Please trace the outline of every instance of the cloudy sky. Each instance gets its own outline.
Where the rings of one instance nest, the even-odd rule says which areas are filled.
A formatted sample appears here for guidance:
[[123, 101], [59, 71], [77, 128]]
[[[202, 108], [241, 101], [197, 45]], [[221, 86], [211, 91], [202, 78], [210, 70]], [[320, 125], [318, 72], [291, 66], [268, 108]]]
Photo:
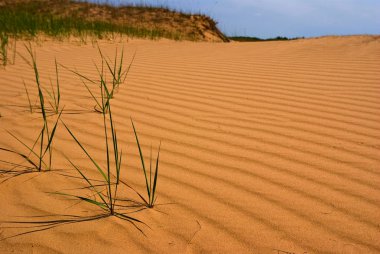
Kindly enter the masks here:
[[[369, 34], [380, 34], [380, 0], [104, 0], [106, 2], [118, 4], [139, 3], [155, 5], [162, 5], [179, 10], [190, 12], [200, 12], [208, 15], [215, 19], [218, 23], [218, 27], [228, 35], [253, 36], [264, 38], [279, 36], [296, 37], [304, 36], [307, 37], [325, 35]], [[101, 3], [103, 0], [93, 0]]]

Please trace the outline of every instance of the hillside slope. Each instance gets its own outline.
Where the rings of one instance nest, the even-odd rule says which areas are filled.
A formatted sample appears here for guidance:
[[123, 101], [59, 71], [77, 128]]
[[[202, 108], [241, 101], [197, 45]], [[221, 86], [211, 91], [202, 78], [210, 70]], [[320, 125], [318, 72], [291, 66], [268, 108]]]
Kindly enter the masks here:
[[44, 17], [47, 15], [57, 18], [74, 18], [89, 22], [105, 22], [113, 25], [130, 27], [150, 31], [159, 31], [161, 36], [167, 38], [184, 40], [205, 41], [228, 41], [228, 38], [216, 27], [216, 22], [209, 17], [204, 15], [194, 15], [173, 11], [165, 8], [128, 6], [116, 7], [108, 5], [66, 0], [0, 0], [0, 9], [6, 9], [12, 13], [21, 11]]

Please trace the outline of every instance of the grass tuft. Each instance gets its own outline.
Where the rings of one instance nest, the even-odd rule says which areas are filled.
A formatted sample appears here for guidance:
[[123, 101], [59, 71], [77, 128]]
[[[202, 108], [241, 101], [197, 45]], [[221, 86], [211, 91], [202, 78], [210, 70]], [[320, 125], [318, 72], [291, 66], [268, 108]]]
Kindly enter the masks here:
[[[10, 132], [7, 132], [27, 149], [28, 153], [23, 153], [13, 150], [1, 148], [1, 150], [15, 154], [23, 158], [30, 164], [32, 169], [39, 171], [46, 170], [51, 170], [52, 166], [53, 144], [53, 139], [54, 139], [58, 124], [58, 122], [62, 114], [63, 110], [59, 111], [57, 106], [57, 116], [54, 124], [51, 127], [49, 124], [45, 102], [45, 98], [42, 87], [40, 81], [40, 77], [37, 65], [36, 59], [36, 55], [32, 48], [31, 44], [29, 42], [29, 46], [25, 45], [26, 48], [31, 58], [31, 62], [28, 62], [34, 70], [35, 80], [38, 92], [39, 106], [40, 111], [42, 118], [42, 127], [36, 140], [32, 146], [28, 145], [16, 136]], [[29, 104], [29, 108], [32, 113], [33, 109], [30, 99], [28, 91], [24, 82], [24, 86], [27, 94]], [[46, 155], [49, 159], [44, 159]], [[37, 147], [37, 151], [35, 151], [36, 145]], [[59, 91], [58, 89], [58, 97], [59, 95]], [[37, 160], [37, 162], [33, 161]], [[58, 81], [58, 75], [57, 78]]]
[[92, 191], [91, 197], [77, 195], [73, 195], [65, 193], [55, 193], [58, 194], [72, 197], [96, 206], [102, 210], [108, 216], [114, 216], [132, 223], [140, 232], [144, 232], [135, 224], [138, 223], [146, 225], [146, 224], [139, 220], [128, 215], [128, 213], [123, 211], [130, 207], [135, 208], [135, 205], [130, 206], [123, 204], [118, 204], [123, 200], [118, 198], [119, 185], [121, 182], [120, 178], [121, 174], [122, 156], [122, 150], [119, 149], [117, 135], [112, 115], [111, 107], [109, 104], [107, 114], [103, 114], [103, 122], [106, 153], [106, 165], [104, 168], [100, 166], [84, 147], [65, 123], [63, 125], [91, 162], [101, 177], [100, 183], [94, 184], [92, 180], [83, 172], [85, 171], [76, 165], [68, 158], [67, 159], [80, 175], [88, 186], [87, 188]]
[[150, 157], [149, 176], [145, 165], [142, 149], [139, 142], [138, 135], [133, 122], [131, 118], [131, 121], [136, 141], [138, 148], [143, 172], [145, 179], [146, 190], [148, 198], [146, 200], [142, 195], [138, 194], [148, 208], [153, 208], [157, 198], [156, 194], [156, 190], [158, 177], [159, 159], [161, 143], [160, 143], [156, 160], [154, 175], [153, 182], [152, 179], [152, 149], [151, 147]]
[[[103, 114], [107, 114], [110, 102], [110, 101], [121, 84], [125, 83], [128, 74], [135, 58], [137, 52], [135, 52], [129, 65], [125, 69], [124, 64], [124, 47], [121, 52], [120, 59], [118, 56], [118, 50], [116, 47], [115, 56], [112, 61], [103, 54], [99, 46], [98, 45], [98, 50], [101, 60], [101, 67], [98, 67], [95, 63], [95, 67], [98, 73], [99, 79], [95, 80], [85, 76], [76, 70], [70, 69], [62, 65], [66, 69], [73, 73], [79, 77], [82, 83], [90, 94], [93, 99], [95, 103], [94, 109], [95, 111]], [[90, 87], [90, 85], [97, 85], [100, 92], [100, 97], [96, 96]], [[112, 83], [110, 85], [107, 81], [107, 76], [111, 76]]]
[[113, 123], [112, 116], [111, 108], [109, 107], [108, 113], [109, 117], [109, 124], [111, 128], [112, 144], [113, 148], [114, 160], [114, 170], [116, 177], [115, 179], [111, 179], [112, 173], [112, 168], [110, 155], [111, 147], [109, 140], [109, 135], [108, 131], [107, 118], [106, 114], [103, 114], [103, 119], [105, 138], [105, 142], [107, 163], [105, 169], [102, 168], [88, 152], [66, 124], [63, 123], [66, 129], [75, 141], [90, 160], [94, 166], [100, 174], [103, 182], [102, 187], [105, 187], [105, 193], [94, 186], [89, 178], [84, 174], [82, 170], [68, 159], [71, 164], [78, 172], [81, 176], [87, 183], [92, 191], [100, 198], [101, 202], [92, 199], [77, 197], [83, 200], [96, 205], [102, 209], [108, 211], [110, 215], [115, 215], [115, 205], [117, 193], [119, 182], [121, 161], [122, 155], [122, 151], [119, 151], [117, 141], [116, 135], [116, 131]]

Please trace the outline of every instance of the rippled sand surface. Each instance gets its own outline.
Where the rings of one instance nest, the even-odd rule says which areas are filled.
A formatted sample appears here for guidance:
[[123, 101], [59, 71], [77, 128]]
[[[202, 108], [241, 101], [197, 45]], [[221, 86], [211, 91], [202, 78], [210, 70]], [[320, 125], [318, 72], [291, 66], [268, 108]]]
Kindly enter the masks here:
[[[157, 208], [130, 214], [148, 224], [140, 226], [146, 237], [130, 223], [113, 217], [103, 219], [59, 225], [46, 229], [40, 224], [26, 224], [31, 228], [16, 228], [24, 224], [5, 223], [10, 221], [23, 222], [63, 219], [67, 215], [83, 218], [101, 213], [96, 206], [49, 193], [56, 192], [82, 193], [85, 183], [65, 158], [66, 155], [90, 176], [97, 177], [97, 172], [61, 124], [58, 128], [54, 148], [54, 172], [25, 174], [10, 179], [0, 184], [0, 236], [7, 237], [30, 231], [34, 232], [0, 241], [0, 253], [297, 253], [380, 253], [380, 48], [380, 38], [372, 36], [352, 36], [348, 37], [329, 37], [283, 42], [237, 43], [209, 43], [132, 41], [123, 43], [125, 63], [129, 63], [136, 52], [126, 83], [121, 85], [111, 102], [120, 145], [124, 153], [122, 179], [144, 194], [144, 181], [130, 119], [134, 120], [147, 162], [152, 145], [154, 156], [161, 140], [160, 169]], [[41, 127], [41, 118], [37, 112], [30, 115], [23, 80], [27, 84], [32, 102], [37, 96], [32, 69], [17, 55], [16, 63], [0, 70], [0, 146], [26, 152], [22, 145], [6, 132], [9, 131], [28, 144], [33, 144]], [[94, 111], [94, 101], [77, 76], [59, 65], [62, 103], [66, 108], [61, 118], [102, 166], [106, 163], [102, 116]], [[49, 89], [49, 78], [55, 79], [54, 60], [91, 78], [97, 78], [96, 64], [100, 64], [97, 48], [90, 44], [81, 45], [65, 42], [45, 42], [34, 46], [42, 83]], [[6, 170], [13, 163], [22, 163], [22, 159], [0, 150], [0, 170]], [[104, 54], [112, 58], [117, 47], [121, 49], [122, 43], [98, 42]], [[120, 188], [121, 195], [137, 200], [138, 196], [126, 188]], [[28, 56], [21, 42], [16, 49], [21, 55]], [[10, 176], [4, 173], [0, 177], [2, 181]]]

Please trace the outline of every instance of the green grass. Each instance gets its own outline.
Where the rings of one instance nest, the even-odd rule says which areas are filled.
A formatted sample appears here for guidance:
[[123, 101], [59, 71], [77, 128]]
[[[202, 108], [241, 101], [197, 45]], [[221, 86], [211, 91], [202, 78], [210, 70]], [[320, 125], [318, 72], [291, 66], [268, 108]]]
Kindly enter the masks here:
[[[29, 46], [25, 45], [26, 48], [31, 58], [31, 62], [27, 61], [33, 69], [35, 78], [36, 85], [38, 92], [39, 109], [41, 114], [42, 120], [42, 127], [40, 131], [38, 136], [33, 145], [28, 145], [15, 135], [9, 131], [8, 133], [13, 137], [27, 149], [28, 153], [24, 153], [9, 149], [4, 148], [0, 148], [1, 150], [15, 154], [25, 159], [30, 165], [32, 169], [37, 171], [48, 170], [52, 170], [53, 143], [59, 120], [62, 114], [63, 110], [59, 111], [57, 110], [57, 116], [55, 122], [51, 127], [48, 120], [48, 112], [46, 108], [46, 100], [44, 95], [42, 86], [40, 80], [39, 70], [38, 70], [35, 52], [34, 52], [30, 43]], [[30, 111], [33, 111], [28, 91], [24, 82], [24, 86], [26, 90], [29, 104]], [[59, 91], [57, 96], [60, 97]], [[46, 156], [48, 157], [46, 160]], [[58, 81], [58, 75], [57, 78]]]
[[[91, 190], [93, 194], [90, 197], [57, 192], [54, 194], [69, 196], [89, 203], [96, 206], [105, 212], [109, 216], [115, 216], [122, 219], [127, 220], [133, 223], [136, 222], [142, 223], [141, 221], [130, 216], [125, 213], [118, 211], [128, 209], [128, 205], [118, 203], [126, 200], [118, 198], [119, 183], [122, 183], [136, 192], [143, 201], [146, 208], [153, 208], [157, 198], [156, 191], [158, 179], [159, 154], [160, 148], [157, 155], [154, 175], [152, 180], [152, 157], [150, 157], [150, 163], [149, 176], [145, 167], [144, 158], [135, 127], [132, 120], [132, 124], [142, 164], [145, 180], [148, 198], [146, 199], [138, 192], [125, 182], [121, 180], [122, 158], [123, 153], [118, 144], [118, 139], [112, 115], [111, 105], [110, 104], [107, 113], [102, 115], [103, 119], [104, 138], [106, 151], [106, 167], [101, 167], [82, 144], [79, 140], [65, 123], [63, 124], [68, 132], [85, 154], [95, 169], [98, 173], [101, 180], [96, 180], [96, 184], [85, 174], [83, 169], [74, 164], [68, 157], [66, 157], [70, 164], [75, 168], [87, 185], [87, 189]], [[133, 202], [132, 207], [136, 207], [137, 202]]]
[[[110, 93], [107, 93], [108, 90], [106, 85], [105, 84], [106, 82], [104, 78], [104, 62], [102, 61], [101, 71], [95, 64], [95, 66], [100, 76], [100, 80], [94, 80], [83, 75], [76, 70], [73, 70], [66, 67], [62, 65], [63, 67], [73, 73], [79, 77], [82, 83], [90, 94], [95, 103], [94, 110], [99, 113], [106, 114], [108, 110], [109, 102], [111, 98], [109, 94]], [[99, 97], [95, 95], [95, 94], [86, 82], [88, 82], [92, 85], [98, 86], [98, 87], [100, 91], [100, 95]]]
[[[90, 160], [94, 167], [101, 176], [103, 184], [93, 184], [91, 180], [84, 174], [82, 170], [69, 159], [68, 159], [71, 164], [78, 172], [88, 185], [89, 187], [100, 200], [79, 196], [73, 196], [79, 199], [90, 203], [97, 206], [111, 215], [114, 215], [123, 219], [131, 219], [131, 217], [116, 211], [117, 203], [116, 205], [118, 187], [120, 183], [120, 178], [122, 158], [122, 150], [119, 151], [117, 136], [112, 117], [111, 107], [109, 107], [108, 114], [108, 119], [107, 118], [107, 114], [103, 114], [103, 122], [105, 138], [106, 156], [107, 163], [106, 164], [106, 169], [102, 168], [88, 152], [66, 124], [63, 123], [66, 129], [75, 141]], [[108, 127], [110, 127], [111, 131], [111, 138], [109, 134]], [[111, 158], [115, 161], [112, 165]], [[108, 140], [112, 138], [111, 142]], [[107, 119], [109, 123], [107, 125]], [[106, 190], [103, 190], [104, 186]], [[99, 190], [99, 188], [103, 189]]]
[[[9, 64], [15, 64], [16, 50], [17, 41], [16, 38], [11, 38], [7, 33], [3, 32], [0, 31], [0, 64], [4, 66], [4, 67]], [[9, 54], [9, 50], [13, 50], [13, 55], [12, 59], [10, 59]], [[13, 41], [13, 43], [10, 42]]]
[[[29, 44], [24, 46], [31, 58], [31, 62], [26, 58], [20, 54], [20, 55], [28, 65], [32, 67], [35, 75], [36, 86], [38, 91], [38, 98], [40, 103], [39, 108], [41, 111], [44, 118], [46, 117], [46, 113], [52, 112], [56, 114], [60, 113], [60, 103], [61, 99], [60, 86], [59, 78], [58, 65], [57, 61], [55, 59], [55, 76], [56, 74], [55, 82], [55, 86], [53, 86], [53, 82], [50, 78], [50, 90], [45, 87], [41, 85], [39, 73], [36, 60], [36, 56], [31, 46], [30, 41]], [[27, 96], [29, 109], [32, 114], [35, 106], [31, 101], [29, 92], [26, 85], [25, 81], [23, 81], [24, 86]], [[45, 101], [50, 105], [50, 109], [46, 108]], [[51, 99], [47, 99], [47, 97]]]
[[[69, 160], [72, 165], [79, 173], [89, 186], [89, 187], [100, 200], [91, 199], [80, 196], [75, 197], [96, 205], [111, 215], [127, 219], [124, 215], [115, 211], [116, 205], [118, 185], [122, 183], [136, 192], [138, 196], [142, 199], [144, 206], [148, 208], [153, 208], [157, 198], [156, 191], [158, 179], [159, 159], [160, 148], [158, 151], [154, 173], [152, 169], [152, 155], [150, 159], [149, 173], [145, 165], [143, 153], [140, 144], [135, 126], [131, 118], [133, 130], [142, 165], [142, 171], [144, 175], [147, 194], [147, 199], [124, 181], [120, 180], [121, 165], [122, 153], [119, 149], [117, 136], [113, 121], [111, 107], [111, 99], [115, 90], [124, 82], [129, 71], [135, 55], [127, 68], [123, 69], [123, 62], [124, 50], [121, 51], [120, 60], [118, 57], [117, 48], [112, 62], [107, 56], [106, 58], [98, 46], [98, 50], [101, 57], [102, 64], [101, 69], [95, 65], [98, 72], [99, 77], [98, 81], [89, 78], [76, 71], [70, 70], [80, 77], [83, 83], [99, 107], [102, 114], [105, 140], [106, 154], [106, 166], [104, 170], [88, 152], [66, 124], [65, 126], [67, 130], [86, 155], [103, 179], [104, 184], [100, 186], [106, 186], [105, 194], [96, 187], [83, 172], [82, 170]], [[95, 84], [99, 81], [100, 101], [88, 86], [85, 81]], [[109, 71], [112, 81], [109, 85], [105, 80], [105, 69]], [[109, 128], [111, 131], [111, 135], [109, 135]], [[113, 163], [110, 161], [113, 157]], [[113, 175], [113, 181], [110, 180]]]
[[1, 61], [3, 66], [5, 66], [7, 65], [8, 57], [8, 48], [9, 38], [7, 34], [2, 32], [0, 32], [0, 61]]
[[179, 36], [174, 33], [170, 33], [161, 29], [155, 28], [150, 29], [134, 26], [130, 26], [126, 24], [119, 24], [107, 21], [94, 20], [94, 21], [84, 19], [75, 15], [70, 15], [66, 17], [55, 15], [48, 12], [39, 12], [39, 8], [43, 7], [41, 2], [35, 2], [31, 1], [23, 4], [7, 5], [0, 7], [0, 34], [11, 35], [17, 37], [35, 37], [40, 34], [44, 34], [56, 38], [66, 38], [72, 36], [81, 38], [92, 37], [101, 39], [105, 37], [113, 37], [116, 35], [125, 35], [130, 37], [147, 38], [151, 39], [166, 38], [175, 39]]
[[138, 137], [138, 135], [133, 122], [131, 118], [131, 121], [135, 137], [139, 152], [140, 159], [141, 161], [142, 169], [145, 179], [145, 181], [147, 196], [149, 198], [145, 199], [142, 195], [138, 194], [148, 208], [153, 208], [157, 198], [156, 191], [158, 176], [159, 161], [160, 149], [161, 143], [158, 150], [158, 155], [157, 153], [155, 168], [153, 181], [152, 178], [152, 149], [151, 147], [150, 157], [149, 176], [145, 165], [144, 158], [144, 157], [140, 143]]
[[[126, 80], [132, 61], [127, 68], [123, 65], [124, 49], [120, 54], [120, 59], [116, 48], [115, 57], [112, 61], [99, 50], [103, 66], [97, 67], [99, 78], [97, 82], [88, 78], [76, 71], [72, 71], [82, 79], [99, 85], [100, 99], [86, 85], [92, 96], [99, 104], [102, 109], [102, 120], [106, 163], [102, 166], [89, 152], [66, 123], [61, 118], [63, 111], [60, 107], [60, 88], [58, 64], [55, 60], [56, 86], [50, 81], [50, 91], [44, 88], [41, 83], [36, 54], [30, 43], [25, 46], [31, 60], [21, 56], [33, 68], [36, 88], [38, 93], [38, 99], [39, 107], [32, 104], [28, 90], [24, 81], [24, 85], [27, 95], [30, 113], [36, 112], [41, 113], [42, 127], [36, 140], [31, 146], [27, 144], [11, 132], [7, 132], [27, 149], [26, 153], [0, 147], [0, 150], [18, 155], [28, 163], [33, 170], [28, 172], [52, 170], [53, 154], [53, 141], [60, 121], [67, 131], [86, 156], [95, 171], [98, 175], [97, 179], [90, 178], [87, 172], [81, 167], [75, 164], [69, 157], [65, 157], [77, 172], [86, 185], [85, 189], [90, 190], [91, 196], [58, 192], [53, 193], [84, 201], [99, 208], [103, 211], [102, 215], [95, 218], [101, 218], [112, 216], [122, 219], [131, 223], [143, 233], [138, 224], [146, 225], [145, 223], [131, 216], [130, 213], [154, 207], [157, 199], [157, 187], [159, 172], [160, 144], [154, 166], [152, 162], [152, 149], [151, 147], [149, 168], [145, 165], [145, 160], [134, 123], [131, 118], [134, 135], [139, 153], [146, 187], [146, 195], [141, 194], [125, 181], [121, 180], [123, 165], [123, 152], [119, 145], [119, 141], [113, 117], [111, 106], [111, 94]], [[122, 198], [120, 183], [136, 192], [143, 202], [138, 202], [131, 199]], [[111, 78], [111, 82], [107, 84], [105, 76], [106, 70]], [[56, 116], [54, 121], [48, 121], [49, 114]], [[46, 96], [50, 97], [51, 101], [47, 100]], [[46, 108], [50, 104], [51, 110]]]
[[[101, 69], [96, 65], [95, 66], [99, 75], [99, 80], [95, 80], [87, 77], [83, 75], [76, 70], [72, 70], [64, 66], [62, 66], [79, 77], [82, 83], [90, 94], [96, 104], [95, 103], [94, 110], [97, 112], [103, 114], [107, 114], [110, 102], [110, 101], [112, 97], [107, 85], [105, 77], [104, 68], [104, 61], [102, 58], [102, 62]], [[95, 94], [86, 82], [89, 82], [91, 86], [92, 85], [98, 86], [99, 91], [100, 89], [100, 94], [101, 95], [97, 96]]]
[[119, 61], [118, 60], [118, 50], [116, 47], [114, 60], [112, 65], [112, 60], [106, 57], [105, 57], [99, 47], [98, 46], [98, 50], [103, 62], [105, 62], [109, 71], [109, 75], [110, 73], [112, 77], [112, 88], [110, 93], [110, 97], [113, 98], [114, 92], [115, 90], [119, 88], [120, 84], [124, 83], [126, 79], [133, 62], [135, 57], [135, 53], [128, 67], [129, 68], [123, 69], [124, 52], [124, 48], [122, 48], [121, 55]]
[[[99, 79], [90, 78], [82, 74], [76, 70], [73, 70], [63, 66], [66, 69], [78, 76], [85, 87], [94, 101], [95, 103], [94, 110], [99, 113], [106, 114], [108, 110], [110, 102], [119, 86], [124, 83], [126, 79], [134, 60], [136, 53], [133, 56], [131, 61], [129, 65], [125, 69], [124, 62], [124, 48], [121, 52], [120, 58], [118, 58], [118, 51], [116, 47], [115, 56], [113, 60], [112, 60], [104, 55], [98, 46], [98, 51], [101, 58], [101, 65], [99, 68], [95, 63], [95, 67], [98, 73]], [[91, 86], [96, 85], [100, 92], [98, 97]], [[112, 83], [107, 82], [107, 77], [111, 76]]]
[[84, 147], [67, 125], [63, 123], [66, 129], [91, 162], [91, 163], [98, 173], [101, 180], [97, 180], [96, 183], [87, 176], [81, 168], [76, 165], [68, 158], [67, 158], [71, 165], [75, 168], [87, 185], [87, 189], [91, 190], [92, 194], [91, 197], [57, 192], [55, 194], [70, 196], [96, 206], [104, 212], [106, 216], [114, 216], [132, 223], [135, 227], [143, 233], [136, 223], [146, 224], [139, 220], [129, 215], [128, 208], [136, 208], [136, 203], [132, 201], [132, 205], [128, 204], [130, 200], [120, 199], [118, 195], [119, 186], [122, 181], [121, 180], [122, 157], [123, 153], [118, 144], [118, 138], [112, 116], [111, 104], [109, 105], [107, 113], [102, 115], [103, 117], [104, 137], [106, 152], [106, 166], [102, 167], [96, 161]]

